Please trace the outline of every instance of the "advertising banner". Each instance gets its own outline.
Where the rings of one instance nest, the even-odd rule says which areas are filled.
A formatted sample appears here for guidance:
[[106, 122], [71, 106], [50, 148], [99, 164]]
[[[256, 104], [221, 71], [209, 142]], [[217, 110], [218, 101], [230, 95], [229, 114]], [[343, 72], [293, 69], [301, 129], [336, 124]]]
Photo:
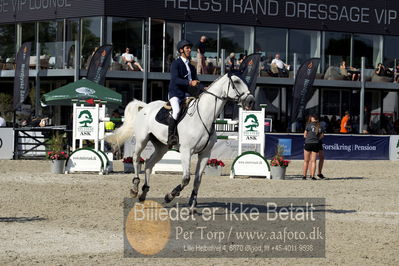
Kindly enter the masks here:
[[[326, 159], [335, 160], [389, 160], [389, 154], [390, 136], [373, 136], [339, 135], [326, 135], [323, 139], [323, 147]], [[265, 157], [270, 158], [275, 155], [276, 146], [279, 144], [285, 147], [284, 153], [287, 158], [302, 160], [303, 158], [303, 150], [304, 138], [302, 134], [266, 134], [266, 140]]]
[[313, 94], [314, 92], [313, 85], [318, 67], [320, 62], [320, 58], [313, 58], [304, 62], [300, 67], [297, 73], [295, 83], [293, 89], [293, 98], [291, 118], [291, 122], [304, 121], [306, 115], [305, 112], [305, 108], [307, 103]]
[[247, 83], [249, 89], [252, 94], [254, 94], [256, 86], [257, 77], [259, 76], [259, 70], [260, 58], [261, 58], [260, 54], [252, 54], [248, 56], [247, 56], [241, 64], [239, 69], [243, 78]]
[[25, 100], [28, 95], [29, 91], [29, 64], [31, 49], [31, 42], [27, 42], [22, 44], [17, 54], [16, 59], [16, 67], [14, 81], [14, 93], [13, 104], [14, 110], [17, 110]]
[[92, 81], [101, 85], [104, 85], [105, 81], [105, 77], [109, 67], [111, 59], [112, 51], [112, 45], [104, 45], [102, 46], [96, 50], [90, 61], [90, 63], [87, 74], [87, 79]]

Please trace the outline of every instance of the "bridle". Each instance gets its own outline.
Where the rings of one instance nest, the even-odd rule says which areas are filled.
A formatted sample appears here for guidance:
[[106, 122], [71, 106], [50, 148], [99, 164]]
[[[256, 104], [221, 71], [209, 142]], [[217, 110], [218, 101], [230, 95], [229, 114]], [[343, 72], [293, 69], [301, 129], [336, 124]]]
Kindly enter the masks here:
[[[217, 100], [234, 102], [239, 103], [241, 98], [246, 94], [246, 93], [240, 93], [234, 84], [234, 82], [231, 77], [234, 74], [230, 73], [228, 74], [229, 82], [227, 91], [226, 95], [228, 96], [219, 96], [202, 88], [200, 89], [204, 92], [203, 93], [211, 95], [215, 98], [215, 103], [213, 119], [214, 120], [216, 119], [215, 115], [216, 111], [216, 108]], [[205, 124], [201, 116], [199, 109], [199, 105], [200, 97], [196, 99], [196, 105], [197, 113], [199, 117], [202, 124], [207, 132], [208, 136], [207, 142], [204, 146], [198, 153], [201, 153], [208, 145], [210, 138], [214, 131], [214, 127], [212, 127], [209, 131]], [[234, 98], [229, 97], [229, 92], [231, 87], [234, 90], [236, 94]], [[245, 102], [250, 93], [249, 94], [248, 92], [246, 96], [241, 102]]]
[[[232, 77], [233, 74], [232, 73], [228, 73], [229, 82], [227, 92], [227, 96], [219, 96], [202, 88], [201, 89], [203, 92], [204, 93], [212, 95], [214, 97], [219, 100], [232, 102], [239, 103], [241, 98], [246, 94], [245, 92], [240, 93], [234, 84], [234, 82], [231, 77]], [[235, 92], [236, 94], [234, 98], [230, 97], [229, 96], [230, 88], [232, 88]], [[247, 94], [243, 101], [244, 102], [250, 94], [251, 93], [247, 93]]]

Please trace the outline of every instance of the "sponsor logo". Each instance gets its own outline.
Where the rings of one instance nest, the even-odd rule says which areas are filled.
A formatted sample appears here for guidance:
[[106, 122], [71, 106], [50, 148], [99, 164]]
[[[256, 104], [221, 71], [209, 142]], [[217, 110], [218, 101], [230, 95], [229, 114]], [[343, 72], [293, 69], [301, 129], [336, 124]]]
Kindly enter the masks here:
[[91, 112], [87, 110], [82, 110], [84, 111], [81, 111], [78, 117], [78, 123], [82, 125], [82, 127], [90, 127], [87, 125], [93, 123]]
[[244, 127], [248, 129], [248, 131], [254, 131], [256, 130], [254, 129], [259, 127], [259, 123], [257, 118], [256, 115], [252, 114], [248, 115], [247, 115], [244, 121]]
[[246, 116], [244, 120], [244, 129], [243, 134], [247, 141], [248, 140], [257, 140], [260, 134], [258, 129], [259, 127], [259, 122], [256, 115], [254, 114], [250, 114]]
[[93, 89], [85, 87], [79, 87], [81, 88], [77, 88], [75, 91], [78, 93], [83, 94], [87, 96], [88, 95], [93, 95], [96, 91]]
[[78, 126], [77, 127], [77, 132], [80, 137], [93, 137], [93, 136], [95, 129], [91, 124], [94, 122], [91, 112], [88, 110], [84, 110], [80, 112], [77, 119]]

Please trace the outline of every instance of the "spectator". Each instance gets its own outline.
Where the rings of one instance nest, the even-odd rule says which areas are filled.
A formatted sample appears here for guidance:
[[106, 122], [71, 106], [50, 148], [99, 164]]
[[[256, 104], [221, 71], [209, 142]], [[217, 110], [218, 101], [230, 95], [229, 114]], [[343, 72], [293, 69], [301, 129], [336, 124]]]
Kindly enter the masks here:
[[342, 75], [346, 78], [353, 81], [356, 81], [360, 79], [360, 75], [358, 72], [360, 71], [357, 69], [352, 67], [348, 67], [346, 64], [346, 61], [342, 61], [340, 65], [340, 71], [341, 75]]
[[363, 132], [361, 133], [365, 134], [369, 134], [370, 128], [371, 113], [368, 106], [365, 106], [364, 111], [364, 117]]
[[238, 61], [238, 66], [245, 60], [246, 56], [245, 54], [240, 54]]
[[320, 125], [324, 132], [327, 132], [327, 130], [329, 127], [330, 122], [329, 121], [328, 116], [325, 116], [321, 119], [320, 124]]
[[229, 71], [234, 69], [235, 67], [235, 53], [232, 52], [225, 60], [226, 71]]
[[130, 49], [128, 48], [126, 48], [125, 53], [122, 54], [122, 61], [128, 66], [130, 70], [134, 71], [134, 69], [133, 65], [137, 66], [140, 70], [140, 71], [144, 71], [144, 70], [139, 63], [134, 60], [134, 55], [130, 53]]
[[[320, 138], [319, 141], [319, 150], [318, 157], [319, 161], [318, 166], [318, 172], [317, 176], [321, 179], [324, 179], [325, 177], [322, 173], [323, 168], [325, 159], [324, 153], [323, 142], [322, 138]], [[320, 123], [320, 127], [323, 134], [325, 133], [329, 124], [329, 120], [327, 116], [324, 116], [321, 122]], [[324, 138], [324, 135], [323, 136]]]
[[345, 114], [346, 115], [342, 118], [341, 123], [340, 129], [340, 133], [347, 133], [351, 132], [352, 127], [351, 129], [350, 115], [349, 111], [346, 111]]
[[394, 126], [395, 134], [399, 134], [399, 119], [398, 119], [394, 122]]
[[395, 77], [394, 78], [394, 82], [397, 83], [399, 82], [399, 63], [396, 67], [396, 74], [394, 75]]
[[327, 132], [331, 133], [335, 133], [335, 131], [337, 123], [337, 118], [334, 114], [331, 118], [330, 122], [327, 129]]
[[375, 68], [375, 73], [379, 76], [386, 76], [387, 72], [386, 68], [385, 67], [382, 63], [379, 63], [377, 66], [376, 70]]
[[0, 113], [0, 127], [6, 127], [6, 122], [4, 118], [2, 117], [2, 113]]
[[[320, 126], [319, 120], [316, 115], [310, 115], [304, 133], [305, 142], [304, 147], [304, 156], [303, 175], [302, 179], [306, 181], [307, 172], [309, 167], [310, 176], [312, 180], [316, 180], [315, 176], [316, 166], [316, 161], [320, 146], [320, 140], [325, 136]], [[319, 178], [325, 178], [323, 176]]]
[[205, 53], [206, 51], [206, 45], [205, 45], [207, 40], [206, 36], [201, 36], [200, 40], [199, 41], [196, 45], [197, 53], [197, 74], [207, 74], [207, 69], [205, 61], [206, 61]]
[[277, 68], [279, 72], [279, 77], [287, 77], [289, 76], [288, 72], [290, 68], [290, 65], [284, 63], [281, 59], [281, 57], [279, 53], [277, 53], [271, 63], [272, 68], [273, 67], [277, 67]]

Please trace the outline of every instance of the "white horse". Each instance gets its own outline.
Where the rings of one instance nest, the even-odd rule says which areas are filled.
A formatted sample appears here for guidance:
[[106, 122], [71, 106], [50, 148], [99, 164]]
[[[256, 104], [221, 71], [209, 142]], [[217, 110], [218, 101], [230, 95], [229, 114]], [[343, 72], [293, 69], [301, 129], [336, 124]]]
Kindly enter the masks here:
[[[214, 130], [213, 123], [223, 109], [227, 101], [233, 101], [248, 109], [253, 107], [255, 100], [251, 94], [245, 82], [238, 76], [232, 73], [228, 73], [218, 79], [205, 91], [195, 100], [190, 103], [187, 113], [177, 126], [179, 137], [180, 151], [183, 170], [183, 174], [182, 183], [175, 187], [171, 192], [166, 194], [165, 198], [165, 202], [170, 202], [177, 196], [179, 196], [184, 187], [188, 185], [190, 180], [190, 162], [193, 154], [198, 154], [198, 161], [196, 166], [194, 186], [190, 199], [189, 204], [193, 209], [197, 203], [197, 194], [200, 186], [202, 174], [209, 158], [212, 148], [217, 140], [216, 134]], [[132, 197], [137, 197], [139, 190], [139, 162], [141, 153], [150, 140], [153, 144], [156, 150], [145, 163], [145, 180], [139, 200], [144, 201], [149, 190], [149, 182], [150, 174], [154, 165], [159, 161], [168, 150], [167, 142], [168, 136], [168, 126], [159, 123], [155, 120], [155, 116], [165, 103], [164, 101], [155, 101], [148, 104], [135, 100], [128, 104], [125, 110], [125, 119], [123, 125], [115, 131], [115, 133], [107, 137], [106, 141], [112, 144], [120, 145], [130, 138], [134, 135], [136, 140], [133, 162], [136, 175], [132, 180], [133, 186], [131, 190]]]

